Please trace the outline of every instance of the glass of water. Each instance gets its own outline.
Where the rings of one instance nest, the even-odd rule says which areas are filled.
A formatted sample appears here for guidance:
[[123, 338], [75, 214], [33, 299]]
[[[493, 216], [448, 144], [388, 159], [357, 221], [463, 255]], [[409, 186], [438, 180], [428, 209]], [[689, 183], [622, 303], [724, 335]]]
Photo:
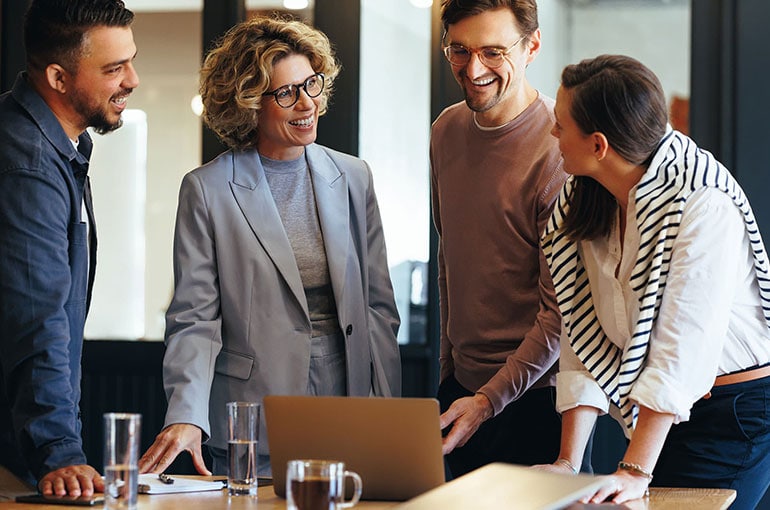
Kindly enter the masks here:
[[247, 495], [256, 497], [258, 486], [257, 453], [259, 429], [259, 420], [260, 404], [251, 402], [228, 402], [227, 406], [228, 426], [228, 491], [231, 496]]
[[105, 509], [114, 510], [134, 510], [137, 506], [138, 482], [138, 464], [140, 444], [141, 414], [128, 413], [104, 413], [105, 448], [104, 453], [105, 487]]

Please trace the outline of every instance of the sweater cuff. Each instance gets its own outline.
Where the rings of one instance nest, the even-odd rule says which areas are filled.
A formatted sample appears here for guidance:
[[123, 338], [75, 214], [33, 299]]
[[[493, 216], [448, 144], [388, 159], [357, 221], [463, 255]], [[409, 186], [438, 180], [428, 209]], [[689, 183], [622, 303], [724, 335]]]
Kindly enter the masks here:
[[497, 374], [483, 386], [476, 393], [480, 393], [487, 397], [491, 403], [494, 411], [493, 416], [497, 416], [505, 407], [509, 403], [513, 400], [510, 389], [511, 384]]

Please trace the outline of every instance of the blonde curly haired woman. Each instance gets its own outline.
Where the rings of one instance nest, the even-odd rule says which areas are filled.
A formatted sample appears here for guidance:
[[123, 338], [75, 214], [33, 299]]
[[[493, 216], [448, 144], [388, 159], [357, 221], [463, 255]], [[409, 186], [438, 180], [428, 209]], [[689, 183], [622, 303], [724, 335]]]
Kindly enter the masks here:
[[[182, 450], [188, 450], [199, 473], [209, 474], [201, 455], [201, 441], [207, 441], [215, 473], [226, 473], [226, 402], [239, 400], [259, 402], [268, 394], [399, 396], [401, 379], [397, 334], [399, 321], [390, 281], [382, 227], [370, 169], [362, 160], [315, 144], [319, 117], [325, 113], [339, 68], [326, 35], [299, 21], [257, 17], [233, 27], [207, 57], [201, 72], [203, 120], [230, 149], [185, 176], [181, 186], [174, 243], [175, 292], [167, 314], [164, 382], [169, 404], [164, 428], [141, 460], [140, 471], [162, 472]], [[270, 474], [267, 440], [259, 441], [259, 474]], [[260, 438], [265, 438], [263, 417]]]

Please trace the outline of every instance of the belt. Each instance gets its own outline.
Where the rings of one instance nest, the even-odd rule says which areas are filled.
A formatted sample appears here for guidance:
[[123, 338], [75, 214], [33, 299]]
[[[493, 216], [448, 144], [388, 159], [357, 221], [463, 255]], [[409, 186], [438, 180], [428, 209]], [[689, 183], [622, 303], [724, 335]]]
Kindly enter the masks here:
[[[761, 366], [733, 373], [721, 375], [716, 377], [713, 387], [741, 383], [755, 380], [770, 376], [770, 364], [766, 364]], [[712, 392], [708, 392], [703, 398], [710, 398]]]

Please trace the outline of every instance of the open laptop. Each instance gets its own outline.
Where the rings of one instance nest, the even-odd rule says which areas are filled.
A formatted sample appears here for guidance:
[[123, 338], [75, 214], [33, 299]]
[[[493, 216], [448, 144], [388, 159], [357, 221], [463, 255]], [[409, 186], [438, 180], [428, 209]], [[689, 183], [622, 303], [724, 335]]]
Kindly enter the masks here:
[[423, 398], [268, 396], [263, 399], [275, 494], [285, 498], [286, 465], [288, 460], [310, 458], [345, 461], [346, 469], [357, 472], [363, 480], [362, 499], [404, 501], [436, 487], [445, 482], [438, 403], [435, 399]]
[[[518, 510], [551, 510], [562, 509], [585, 495], [592, 493], [604, 482], [603, 477], [588, 475], [569, 475], [546, 472], [512, 464], [494, 463], [480, 468], [421, 495], [397, 507], [400, 510], [465, 510], [471, 508], [475, 510], [497, 510], [503, 508], [514, 508]], [[626, 508], [618, 506], [609, 505], [608, 508]]]

